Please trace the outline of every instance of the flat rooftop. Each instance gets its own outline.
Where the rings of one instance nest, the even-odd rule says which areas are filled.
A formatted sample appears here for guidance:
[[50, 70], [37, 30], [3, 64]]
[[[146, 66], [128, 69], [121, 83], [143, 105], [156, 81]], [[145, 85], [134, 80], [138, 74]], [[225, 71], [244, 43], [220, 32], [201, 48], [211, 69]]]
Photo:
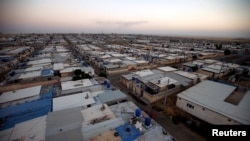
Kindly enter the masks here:
[[57, 111], [67, 109], [78, 107], [80, 107], [90, 105], [95, 103], [95, 101], [90, 93], [91, 92], [82, 92], [84, 93], [79, 93], [71, 95], [63, 96], [55, 98], [53, 98], [53, 111]]
[[99, 94], [98, 97], [102, 103], [104, 103], [115, 102], [115, 101], [119, 102], [119, 101], [127, 98], [127, 96], [119, 90], [113, 91], [111, 90], [108, 90], [104, 91], [105, 92]]
[[34, 140], [38, 140], [40, 141], [45, 140], [46, 121], [47, 116], [44, 116], [23, 122], [15, 125], [11, 134], [9, 140], [22, 140], [23, 138], [28, 141]]
[[0, 95], [0, 104], [13, 101], [22, 99], [31, 97], [39, 95], [41, 90], [41, 86], [36, 86], [34, 87], [28, 88], [16, 90], [14, 91], [5, 92]]
[[[115, 118], [115, 116], [108, 106], [105, 104], [101, 105], [97, 105], [86, 109], [81, 111], [83, 119], [84, 119], [83, 126], [91, 124], [92, 125], [93, 125], [100, 122], [107, 120], [109, 120], [113, 118]], [[105, 107], [102, 111], [101, 108], [103, 106]]]
[[181, 71], [175, 71], [174, 73], [178, 74], [185, 77], [189, 78], [193, 80], [197, 79], [199, 76], [195, 74], [189, 72]]
[[93, 85], [91, 81], [88, 79], [81, 79], [83, 80], [74, 81], [70, 81], [62, 82], [61, 84], [62, 90], [67, 90], [71, 89], [84, 87], [91, 86]]
[[40, 71], [34, 71], [22, 73], [19, 77], [19, 79], [25, 79], [29, 78], [40, 77], [42, 72], [42, 70], [38, 70]]
[[29, 61], [28, 64], [29, 65], [34, 65], [47, 63], [51, 63], [53, 61], [51, 59], [45, 58], [46, 59], [41, 59], [33, 61]]
[[148, 63], [148, 61], [142, 60], [137, 60], [133, 62], [140, 64], [147, 63]]
[[156, 80], [151, 80], [150, 82], [160, 87], [164, 87], [171, 84], [173, 84], [179, 82], [169, 77], [162, 77], [164, 78], [154, 79]]
[[57, 63], [53, 64], [53, 69], [56, 70], [60, 70], [64, 69], [64, 64], [62, 63]]
[[172, 67], [167, 66], [165, 67], [159, 67], [158, 69], [165, 72], [169, 72], [179, 70]]
[[41, 66], [34, 66], [36, 67], [31, 67], [27, 68], [24, 70], [25, 72], [32, 71], [42, 70], [44, 68]]
[[155, 74], [150, 70], [141, 70], [143, 71], [138, 71], [133, 74], [135, 74], [141, 77], [147, 76], [153, 74]]

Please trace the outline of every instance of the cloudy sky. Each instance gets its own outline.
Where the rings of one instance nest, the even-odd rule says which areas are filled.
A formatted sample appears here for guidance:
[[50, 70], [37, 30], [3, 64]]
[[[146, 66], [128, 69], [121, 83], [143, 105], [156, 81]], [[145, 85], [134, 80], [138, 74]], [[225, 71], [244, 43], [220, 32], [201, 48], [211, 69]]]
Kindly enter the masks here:
[[229, 37], [240, 38], [238, 37], [250, 38], [250, 0], [0, 0], [0, 32], [7, 33], [69, 33], [127, 33], [156, 34], [167, 35], [196, 36]]

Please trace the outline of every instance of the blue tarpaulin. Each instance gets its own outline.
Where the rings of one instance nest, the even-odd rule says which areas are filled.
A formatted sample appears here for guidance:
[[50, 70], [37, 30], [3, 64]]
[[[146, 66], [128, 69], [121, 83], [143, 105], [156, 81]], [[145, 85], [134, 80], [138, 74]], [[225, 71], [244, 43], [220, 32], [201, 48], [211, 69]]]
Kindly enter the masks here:
[[135, 126], [131, 124], [127, 123], [125, 123], [125, 124], [115, 128], [116, 132], [118, 132], [119, 135], [122, 140], [123, 141], [133, 141], [137, 139], [141, 134], [139, 130], [135, 128]]
[[25, 103], [15, 106], [0, 109], [0, 117], [2, 124], [0, 127], [0, 131], [3, 130], [13, 127], [15, 124], [29, 120], [37, 117], [45, 115], [50, 111], [51, 111], [51, 100], [49, 99], [46, 99], [42, 100], [34, 101], [26, 103]]
[[0, 123], [1, 121], [0, 131], [3, 130], [13, 127], [17, 124], [31, 119], [39, 117], [44, 115], [48, 115], [46, 114], [51, 111], [52, 107], [52, 96], [54, 87], [52, 86], [47, 93], [42, 94], [41, 98], [37, 100], [13, 106], [0, 109]]
[[52, 76], [54, 73], [55, 72], [51, 69], [43, 69], [41, 75], [44, 76]]

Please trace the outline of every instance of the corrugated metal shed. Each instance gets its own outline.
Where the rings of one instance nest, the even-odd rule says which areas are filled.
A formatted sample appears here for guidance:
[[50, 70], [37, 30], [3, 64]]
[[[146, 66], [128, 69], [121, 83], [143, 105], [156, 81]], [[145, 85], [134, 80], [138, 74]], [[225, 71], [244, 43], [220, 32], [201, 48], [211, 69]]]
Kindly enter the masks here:
[[221, 114], [237, 121], [243, 124], [250, 124], [250, 109], [249, 111], [250, 103], [249, 105], [250, 97], [250, 91], [248, 91], [238, 105], [234, 105], [230, 103], [224, 101], [236, 88], [237, 87], [225, 84], [223, 84], [218, 82], [210, 81], [206, 80], [178, 94], [178, 97], [182, 98], [193, 103], [200, 105], [206, 108]]

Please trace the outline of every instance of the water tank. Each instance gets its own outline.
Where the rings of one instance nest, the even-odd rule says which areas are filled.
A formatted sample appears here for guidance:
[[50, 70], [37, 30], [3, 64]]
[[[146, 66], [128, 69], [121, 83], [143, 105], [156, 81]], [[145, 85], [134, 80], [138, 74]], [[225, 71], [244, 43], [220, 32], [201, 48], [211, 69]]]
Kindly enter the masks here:
[[108, 90], [111, 86], [109, 82], [108, 83], [107, 81], [106, 87]]
[[104, 85], [106, 85], [108, 81], [106, 80], [104, 80]]
[[151, 124], [151, 118], [150, 117], [146, 117], [145, 120], [145, 124], [144, 122], [145, 126], [150, 126]]
[[136, 117], [140, 117], [141, 115], [141, 110], [140, 109], [136, 109], [135, 111], [135, 115]]
[[136, 82], [137, 84], [140, 83], [139, 79], [137, 78], [136, 77]]
[[132, 81], [136, 80], [135, 79], [135, 77], [132, 77]]

